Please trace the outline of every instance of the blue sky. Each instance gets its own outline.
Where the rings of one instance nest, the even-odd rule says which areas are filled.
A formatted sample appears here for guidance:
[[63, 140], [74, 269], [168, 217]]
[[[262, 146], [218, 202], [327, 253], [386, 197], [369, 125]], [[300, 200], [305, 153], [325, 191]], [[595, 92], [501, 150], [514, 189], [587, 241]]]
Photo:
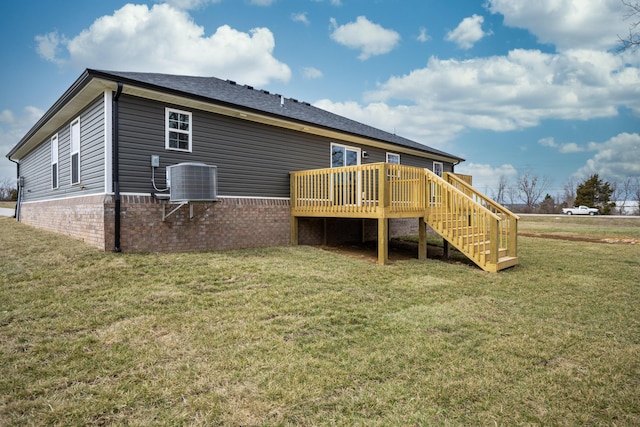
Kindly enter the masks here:
[[15, 177], [15, 165], [3, 157], [86, 68], [215, 76], [283, 94], [465, 158], [456, 171], [473, 175], [475, 187], [491, 195], [502, 175], [513, 185], [518, 175], [527, 172], [549, 179], [549, 194], [560, 195], [569, 180], [579, 182], [594, 172], [613, 183], [640, 176], [640, 51], [618, 52], [618, 36], [628, 34], [630, 21], [620, 0], [384, 0], [180, 0], [127, 2], [118, 0], [22, 0], [5, 7], [0, 18], [0, 31], [5, 41], [0, 98], [0, 179]]

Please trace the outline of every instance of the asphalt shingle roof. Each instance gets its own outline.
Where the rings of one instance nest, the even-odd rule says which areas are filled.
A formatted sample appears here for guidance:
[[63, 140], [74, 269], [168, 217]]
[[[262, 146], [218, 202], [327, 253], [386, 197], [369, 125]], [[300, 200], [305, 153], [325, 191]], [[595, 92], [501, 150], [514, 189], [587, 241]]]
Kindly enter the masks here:
[[248, 109], [301, 122], [336, 130], [393, 144], [462, 161], [460, 157], [441, 151], [402, 137], [324, 110], [303, 102], [249, 86], [237, 84], [232, 81], [211, 77], [188, 76], [153, 73], [109, 71], [98, 71], [88, 70], [89, 74], [96, 74], [102, 77], [121, 81], [125, 83], [141, 85], [163, 91], [167, 91]]

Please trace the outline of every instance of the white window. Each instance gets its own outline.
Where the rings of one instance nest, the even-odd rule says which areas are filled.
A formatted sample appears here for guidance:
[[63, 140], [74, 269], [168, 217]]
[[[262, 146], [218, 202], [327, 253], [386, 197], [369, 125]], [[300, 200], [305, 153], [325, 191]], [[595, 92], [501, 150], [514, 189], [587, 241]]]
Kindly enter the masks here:
[[192, 114], [189, 112], [166, 108], [166, 135], [165, 148], [168, 150], [174, 150], [192, 152]]
[[52, 189], [58, 188], [58, 177], [59, 179], [58, 166], [59, 163], [58, 158], [58, 136], [57, 134], [52, 137], [51, 142], [51, 175]]
[[400, 156], [399, 154], [387, 152], [386, 155], [386, 161], [387, 163], [396, 164], [400, 164]]
[[331, 144], [331, 167], [334, 168], [334, 167], [353, 166], [360, 165], [360, 159], [361, 151], [359, 148], [351, 147], [335, 144]]
[[80, 183], [80, 118], [77, 118], [71, 123], [70, 128], [70, 138], [71, 160], [70, 164], [71, 166], [71, 184], [76, 184]]
[[443, 175], [443, 163], [434, 161], [433, 164], [433, 173], [434, 173], [440, 177], [444, 176]]

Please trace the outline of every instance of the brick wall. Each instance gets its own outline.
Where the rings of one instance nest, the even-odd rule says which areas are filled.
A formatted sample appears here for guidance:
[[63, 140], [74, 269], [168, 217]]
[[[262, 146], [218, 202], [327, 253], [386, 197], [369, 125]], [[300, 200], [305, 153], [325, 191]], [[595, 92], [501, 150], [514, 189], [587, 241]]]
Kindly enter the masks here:
[[[134, 196], [124, 195], [121, 199], [121, 249], [125, 252], [154, 252], [216, 250], [289, 245], [290, 239], [290, 212], [288, 200], [268, 199], [221, 198], [217, 203], [193, 203], [193, 219], [187, 204], [162, 221], [163, 203], [150, 196]], [[40, 228], [68, 235], [104, 250], [114, 250], [115, 240], [114, 196], [96, 195], [51, 201], [24, 203], [21, 210], [21, 222]], [[365, 240], [375, 240], [377, 236], [377, 220], [326, 218], [301, 218], [299, 222], [299, 244], [318, 245], [323, 243], [326, 223], [326, 238], [329, 245], [362, 241], [363, 233]], [[390, 237], [417, 234], [418, 218], [390, 220]], [[165, 204], [167, 214], [178, 205]]]
[[20, 213], [20, 221], [24, 223], [38, 228], [64, 234], [105, 250], [104, 195], [94, 195], [50, 201], [22, 203]]
[[[121, 196], [121, 249], [125, 252], [152, 252], [214, 250], [285, 245], [289, 244], [290, 222], [289, 200], [228, 198], [224, 198], [212, 203], [193, 203], [193, 218], [190, 218], [190, 207], [185, 205], [162, 221], [162, 203], [149, 196]], [[109, 217], [113, 218], [113, 201], [109, 200], [105, 207], [105, 211], [110, 213], [106, 226], [112, 249], [113, 245], [113, 228]], [[166, 214], [178, 205], [166, 204]]]

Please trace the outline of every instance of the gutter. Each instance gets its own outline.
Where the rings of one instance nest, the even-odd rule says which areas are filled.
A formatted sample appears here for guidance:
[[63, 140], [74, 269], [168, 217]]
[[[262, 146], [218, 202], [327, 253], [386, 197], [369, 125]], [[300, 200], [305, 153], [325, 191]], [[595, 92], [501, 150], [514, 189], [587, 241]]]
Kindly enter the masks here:
[[117, 89], [113, 96], [112, 101], [112, 158], [112, 176], [115, 202], [114, 205], [114, 247], [115, 252], [121, 252], [121, 200], [119, 184], [119, 123], [118, 102], [123, 90], [123, 83], [119, 81], [117, 84]]
[[20, 212], [22, 192], [22, 187], [20, 177], [20, 164], [18, 161], [11, 159], [8, 154], [7, 156], [8, 160], [16, 164], [17, 168], [17, 200], [14, 214], [14, 218], [18, 221], [20, 220]]

